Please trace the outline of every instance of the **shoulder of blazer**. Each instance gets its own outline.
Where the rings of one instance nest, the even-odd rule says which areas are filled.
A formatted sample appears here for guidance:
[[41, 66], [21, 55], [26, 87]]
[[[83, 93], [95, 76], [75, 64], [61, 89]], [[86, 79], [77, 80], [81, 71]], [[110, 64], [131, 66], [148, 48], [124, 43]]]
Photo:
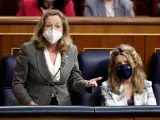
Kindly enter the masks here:
[[144, 88], [146, 89], [152, 87], [152, 82], [147, 80], [145, 80], [144, 83]]
[[28, 48], [35, 49], [36, 49], [35, 42], [36, 41], [32, 40], [28, 42], [26, 42], [23, 44], [21, 45], [23, 45], [27, 48], [30, 49]]
[[96, 0], [86, 0], [85, 3], [85, 5], [92, 7], [95, 6], [98, 1]]
[[105, 82], [102, 82], [101, 88], [105, 89], [105, 91], [111, 91], [111, 88], [107, 81], [103, 81]]
[[69, 50], [69, 51], [73, 51], [77, 50], [77, 49], [76, 45], [72, 44], [71, 43]]
[[36, 47], [34, 42], [36, 41], [28, 41], [30, 42], [26, 42], [22, 44], [21, 49], [23, 49], [26, 53], [34, 58], [38, 49]]
[[126, 9], [124, 10], [128, 10], [133, 9], [133, 5], [132, 1], [128, 0], [118, 0], [121, 5]]

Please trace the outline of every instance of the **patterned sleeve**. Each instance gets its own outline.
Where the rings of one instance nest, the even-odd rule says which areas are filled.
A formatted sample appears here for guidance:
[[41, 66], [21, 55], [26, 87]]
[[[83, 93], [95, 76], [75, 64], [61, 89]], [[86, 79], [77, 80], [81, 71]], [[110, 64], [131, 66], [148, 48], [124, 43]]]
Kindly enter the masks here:
[[107, 82], [103, 82], [101, 87], [101, 91], [102, 97], [103, 98], [102, 101], [102, 105], [107, 106], [116, 106], [114, 102], [110, 93], [109, 94], [110, 89], [109, 84], [108, 86]]
[[147, 91], [147, 101], [146, 105], [157, 105], [156, 100], [152, 87], [152, 82], [150, 81], [145, 81], [145, 87]]

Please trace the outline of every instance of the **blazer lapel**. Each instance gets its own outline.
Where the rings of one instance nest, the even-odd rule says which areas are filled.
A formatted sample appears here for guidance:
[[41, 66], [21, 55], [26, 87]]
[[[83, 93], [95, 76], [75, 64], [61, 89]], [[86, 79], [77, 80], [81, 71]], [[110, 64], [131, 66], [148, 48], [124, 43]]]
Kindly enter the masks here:
[[52, 78], [49, 70], [46, 62], [44, 52], [42, 50], [38, 50], [37, 53], [37, 57], [36, 55], [37, 59], [37, 66], [39, 71], [43, 78], [49, 82], [52, 82]]
[[120, 0], [114, 0], [114, 10], [115, 16], [125, 16], [125, 12], [123, 6], [121, 4]]
[[[68, 63], [68, 52], [64, 52], [66, 53], [61, 54], [61, 65], [64, 64], [64, 65], [60, 72], [60, 81], [58, 82], [57, 83], [60, 83], [64, 81], [65, 79], [65, 73], [66, 75], [65, 71], [67, 71], [67, 67], [66, 67]], [[56, 83], [55, 83], [55, 84], [56, 84]]]
[[111, 93], [113, 100], [115, 103], [115, 105], [120, 106], [126, 106], [127, 104], [127, 100], [125, 96], [124, 90], [123, 89], [123, 85], [121, 85], [120, 88], [120, 94], [116, 95], [118, 94]]
[[[38, 69], [43, 78], [49, 82], [52, 82], [52, 78], [46, 62], [44, 52], [40, 50], [38, 50], [37, 53], [37, 63]], [[51, 83], [54, 84], [61, 84], [65, 78], [65, 71], [67, 71], [67, 67], [64, 67], [67, 65], [68, 61], [68, 52], [64, 52], [66, 53], [61, 54], [61, 65], [64, 64], [64, 65], [60, 72], [60, 81], [58, 82]]]
[[106, 12], [104, 0], [97, 0], [97, 5], [96, 3], [97, 11], [97, 16], [106, 16]]

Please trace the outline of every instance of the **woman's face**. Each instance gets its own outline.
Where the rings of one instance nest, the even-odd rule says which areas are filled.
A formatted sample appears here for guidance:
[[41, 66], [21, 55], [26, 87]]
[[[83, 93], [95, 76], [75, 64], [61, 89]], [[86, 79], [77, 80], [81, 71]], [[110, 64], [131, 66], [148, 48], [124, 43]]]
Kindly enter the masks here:
[[63, 24], [61, 18], [57, 15], [52, 15], [54, 16], [50, 16], [46, 19], [44, 27], [44, 31], [49, 30], [54, 30], [61, 31], [63, 34]]
[[129, 64], [128, 60], [127, 59], [124, 55], [120, 55], [116, 56], [115, 60], [115, 64], [116, 66], [122, 64]]
[[130, 77], [131, 79], [132, 73], [132, 68], [129, 63], [127, 59], [124, 55], [118, 55], [117, 57], [116, 55], [115, 61], [115, 65], [116, 73], [117, 77], [121, 80], [129, 80]]
[[49, 8], [53, 8], [53, 4], [52, 4], [54, 0], [44, 0], [43, 5], [44, 3], [44, 6], [48, 9]]

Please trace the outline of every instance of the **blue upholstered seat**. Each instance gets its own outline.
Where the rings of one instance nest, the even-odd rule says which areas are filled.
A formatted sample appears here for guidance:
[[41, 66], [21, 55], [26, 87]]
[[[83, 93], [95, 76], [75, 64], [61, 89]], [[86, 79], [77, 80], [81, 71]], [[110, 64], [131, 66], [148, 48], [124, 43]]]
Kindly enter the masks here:
[[[108, 67], [110, 60], [110, 51], [87, 51], [89, 52], [84, 52], [79, 54], [78, 56], [79, 66], [81, 71], [84, 78], [84, 79], [88, 80], [97, 77], [103, 77], [103, 80], [99, 81], [98, 85], [99, 84], [100, 85], [102, 81], [106, 80], [108, 75]], [[14, 56], [7, 56], [9, 57], [5, 57], [2, 62], [2, 78], [1, 82], [4, 82], [1, 84], [0, 91], [2, 93], [0, 98], [1, 100], [1, 106], [2, 104], [6, 106], [9, 105], [18, 105], [17, 101], [15, 97], [12, 92], [12, 86], [13, 72], [16, 62], [16, 57]], [[91, 105], [89, 106], [96, 105], [101, 105], [100, 90], [100, 88], [98, 87], [93, 87], [86, 90], [90, 93], [86, 93], [83, 95], [77, 94], [79, 93], [71, 94], [74, 96], [71, 96], [72, 100], [72, 103], [75, 105]]]
[[1, 90], [2, 95], [1, 93], [1, 98], [4, 98], [1, 101], [1, 105], [8, 106], [12, 105], [16, 105], [18, 104], [16, 99], [12, 92], [12, 86], [13, 72], [16, 62], [16, 57], [14, 56], [9, 56], [4, 58], [3, 57], [1, 69], [2, 73], [1, 88], [2, 92]]
[[83, 78], [87, 80], [98, 77], [102, 77], [103, 79], [97, 83], [100, 85], [97, 87], [88, 88], [86, 93], [82, 95], [75, 94], [73, 99], [72, 100], [74, 103], [75, 101], [77, 102], [72, 104], [74, 104], [92, 106], [97, 106], [101, 105], [101, 94], [100, 87], [99, 87], [103, 81], [107, 80], [108, 73], [108, 69], [110, 61], [110, 51], [108, 50], [103, 50], [99, 51], [91, 51], [83, 52], [78, 55], [79, 67], [82, 73]]
[[155, 96], [156, 97], [157, 105], [160, 105], [160, 52], [156, 52], [158, 53], [153, 54], [151, 60], [150, 69], [149, 80], [153, 81], [152, 82], [152, 85]]

